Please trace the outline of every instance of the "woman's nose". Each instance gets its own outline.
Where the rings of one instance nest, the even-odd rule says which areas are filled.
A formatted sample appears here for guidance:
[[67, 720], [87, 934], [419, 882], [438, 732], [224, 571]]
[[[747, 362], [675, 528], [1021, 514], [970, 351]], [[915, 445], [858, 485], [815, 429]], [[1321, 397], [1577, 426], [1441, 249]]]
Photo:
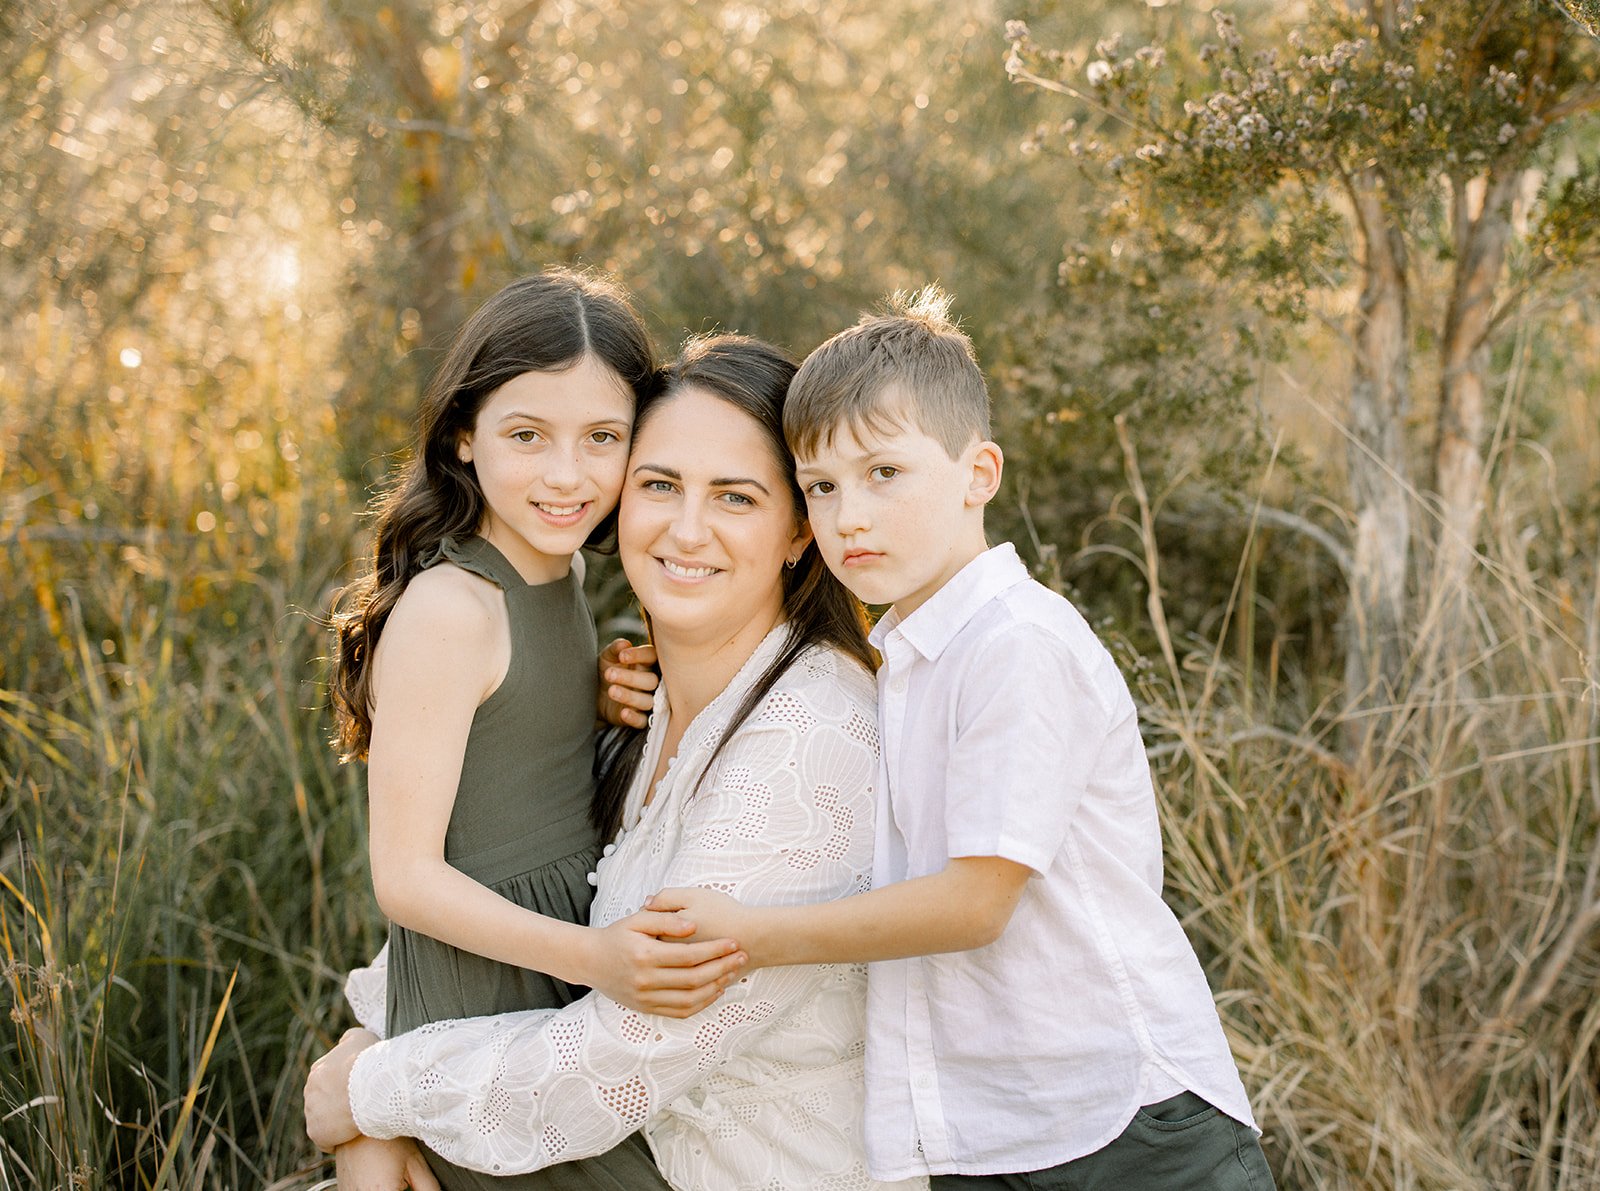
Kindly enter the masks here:
[[704, 545], [709, 539], [709, 525], [703, 511], [695, 501], [685, 501], [680, 504], [673, 522], [673, 534], [678, 543], [686, 548]]

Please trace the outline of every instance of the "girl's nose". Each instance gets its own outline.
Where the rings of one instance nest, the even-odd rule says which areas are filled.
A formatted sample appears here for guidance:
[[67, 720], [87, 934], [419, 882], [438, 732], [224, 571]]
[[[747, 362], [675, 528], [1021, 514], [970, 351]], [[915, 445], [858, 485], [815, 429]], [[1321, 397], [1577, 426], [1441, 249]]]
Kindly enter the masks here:
[[564, 449], [552, 451], [547, 457], [544, 479], [547, 484], [553, 488], [564, 491], [576, 488], [581, 482], [583, 475], [582, 461], [576, 448], [570, 450]]

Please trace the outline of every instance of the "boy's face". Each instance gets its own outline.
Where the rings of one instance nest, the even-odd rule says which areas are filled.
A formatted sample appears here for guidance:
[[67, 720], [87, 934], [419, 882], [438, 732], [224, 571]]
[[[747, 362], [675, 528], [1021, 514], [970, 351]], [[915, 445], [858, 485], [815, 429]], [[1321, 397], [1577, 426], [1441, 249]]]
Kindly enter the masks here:
[[982, 507], [992, 495], [999, 476], [999, 448], [976, 440], [954, 460], [939, 442], [904, 419], [897, 419], [894, 430], [886, 433], [840, 425], [831, 441], [797, 462], [797, 479], [805, 494], [812, 531], [826, 565], [864, 604], [894, 605], [901, 616], [909, 615], [986, 547], [982, 526]]

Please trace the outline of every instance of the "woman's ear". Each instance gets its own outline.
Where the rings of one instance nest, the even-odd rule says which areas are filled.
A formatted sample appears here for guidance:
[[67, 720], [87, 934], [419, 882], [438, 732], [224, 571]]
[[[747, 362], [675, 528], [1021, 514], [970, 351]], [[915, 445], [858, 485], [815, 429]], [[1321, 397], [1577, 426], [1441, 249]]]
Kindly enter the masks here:
[[471, 464], [473, 457], [470, 438], [465, 432], [458, 433], [456, 447], [456, 453], [459, 461], [465, 464]]
[[790, 541], [786, 559], [787, 565], [792, 566], [796, 565], [808, 546], [813, 540], [813, 534], [808, 519], [802, 518], [798, 522], [797, 531]]
[[990, 502], [998, 492], [1003, 468], [1003, 455], [999, 445], [990, 441], [981, 441], [972, 448], [970, 479], [964, 502], [967, 507], [981, 507]]

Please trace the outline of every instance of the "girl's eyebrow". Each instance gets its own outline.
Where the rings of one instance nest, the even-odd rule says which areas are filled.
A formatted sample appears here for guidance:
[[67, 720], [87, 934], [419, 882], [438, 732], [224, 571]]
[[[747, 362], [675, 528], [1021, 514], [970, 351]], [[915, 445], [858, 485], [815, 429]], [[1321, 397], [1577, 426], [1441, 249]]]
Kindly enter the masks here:
[[[717, 477], [710, 481], [710, 487], [724, 487], [747, 486], [755, 488], [763, 494], [770, 496], [770, 490], [757, 479], [746, 477]], [[682, 475], [678, 470], [661, 465], [649, 463], [643, 463], [634, 467], [631, 474], [636, 476], [641, 472], [648, 471], [682, 483]]]
[[[547, 420], [539, 415], [521, 410], [514, 409], [503, 414], [499, 421], [503, 423], [520, 420], [536, 423], [542, 423]], [[619, 417], [601, 417], [588, 424], [594, 426], [614, 426], [631, 427], [631, 419]]]

